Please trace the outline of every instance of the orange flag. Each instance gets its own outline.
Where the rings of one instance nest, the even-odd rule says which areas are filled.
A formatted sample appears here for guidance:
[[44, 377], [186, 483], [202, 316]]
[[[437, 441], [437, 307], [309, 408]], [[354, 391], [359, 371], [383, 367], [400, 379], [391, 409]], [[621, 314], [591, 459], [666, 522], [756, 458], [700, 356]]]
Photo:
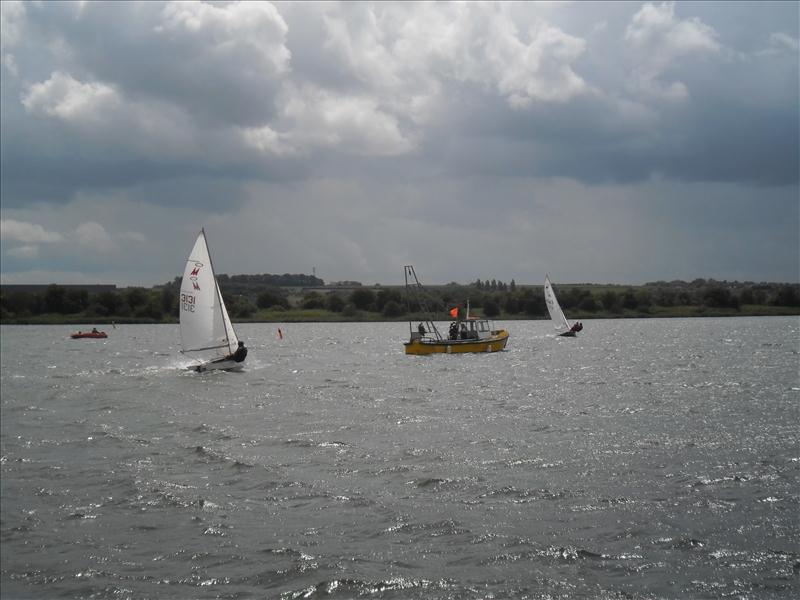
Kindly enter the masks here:
[[458, 316], [458, 311], [459, 311], [458, 307], [455, 307], [450, 310], [450, 316], [454, 318], [457, 318]]

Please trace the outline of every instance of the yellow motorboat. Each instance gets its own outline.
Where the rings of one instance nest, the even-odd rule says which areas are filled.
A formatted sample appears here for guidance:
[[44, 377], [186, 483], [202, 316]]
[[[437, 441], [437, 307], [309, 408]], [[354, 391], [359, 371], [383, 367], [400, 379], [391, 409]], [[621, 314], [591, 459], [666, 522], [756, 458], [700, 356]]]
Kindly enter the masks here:
[[[409, 321], [410, 340], [404, 344], [406, 354], [421, 355], [437, 354], [498, 352], [505, 348], [509, 337], [508, 331], [504, 329], [494, 329], [487, 318], [469, 316], [469, 306], [467, 303], [467, 317], [462, 319], [461, 312], [457, 307], [450, 310], [451, 322], [448, 335], [446, 337], [441, 334], [431, 318], [419, 322], [417, 328], [413, 328], [413, 321]], [[416, 307], [429, 314], [421, 285], [412, 266], [408, 265], [405, 268], [406, 292], [410, 310], [412, 295]]]
[[423, 334], [418, 331], [412, 331], [410, 341], [404, 344], [406, 354], [424, 355], [438, 353], [462, 353], [495, 352], [503, 350], [506, 346], [509, 335], [508, 331], [504, 329], [492, 329], [487, 319], [471, 318], [465, 320], [455, 321], [457, 334], [446, 339], [440, 336]]

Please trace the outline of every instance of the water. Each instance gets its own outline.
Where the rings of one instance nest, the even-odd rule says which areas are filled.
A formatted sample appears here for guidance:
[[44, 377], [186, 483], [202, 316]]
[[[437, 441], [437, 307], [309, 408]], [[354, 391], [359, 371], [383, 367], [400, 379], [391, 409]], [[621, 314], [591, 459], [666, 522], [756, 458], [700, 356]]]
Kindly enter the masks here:
[[800, 593], [800, 319], [766, 318], [588, 321], [578, 339], [553, 338], [547, 321], [511, 322], [508, 350], [498, 354], [418, 357], [403, 355], [406, 324], [282, 324], [283, 341], [273, 323], [238, 326], [250, 349], [244, 373], [195, 373], [183, 371], [176, 326], [118, 326], [106, 340], [68, 340], [68, 326], [2, 327], [2, 598], [396, 598], [401, 599], [568, 598], [796, 598]]

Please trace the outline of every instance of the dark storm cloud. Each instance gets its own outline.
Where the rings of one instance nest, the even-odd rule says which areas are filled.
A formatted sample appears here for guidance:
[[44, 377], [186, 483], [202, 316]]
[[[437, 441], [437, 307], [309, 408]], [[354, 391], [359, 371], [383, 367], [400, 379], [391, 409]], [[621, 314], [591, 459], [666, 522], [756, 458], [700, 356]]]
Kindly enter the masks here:
[[[503, 264], [508, 279], [518, 274], [536, 281], [549, 263], [568, 278], [630, 281], [681, 277], [704, 251], [712, 277], [746, 264], [778, 278], [797, 278], [797, 220], [785, 219], [773, 229], [769, 253], [746, 255], [734, 240], [767, 236], [762, 203], [768, 198], [771, 218], [792, 214], [798, 187], [798, 61], [798, 5], [794, 3], [237, 3], [141, 2], [3, 3], [0, 163], [3, 223], [16, 234], [3, 243], [4, 270], [80, 270], [80, 247], [59, 264], [59, 246], [78, 239], [91, 240], [109, 261], [138, 252], [138, 270], [148, 262], [166, 264], [146, 241], [161, 240], [166, 256], [185, 254], [175, 230], [190, 239], [201, 224], [209, 223], [253, 250], [252, 258], [233, 253], [242, 270], [258, 271], [263, 256], [281, 258], [275, 271], [308, 271], [311, 263], [340, 278], [392, 281], [398, 263], [429, 261], [431, 280], [474, 278]], [[568, 221], [593, 248], [589, 257], [553, 233]], [[672, 223], [683, 258], [669, 261], [669, 235], [653, 236], [661, 220]], [[737, 219], [715, 219], [725, 206], [719, 190], [736, 199]], [[660, 273], [625, 258], [630, 254], [649, 254]], [[670, 193], [680, 194], [672, 222], [658, 206], [671, 204]], [[158, 273], [156, 282], [172, 278], [171, 267]], [[718, 228], [697, 229], [697, 223], [718, 223]], [[474, 241], [465, 250], [459, 242], [465, 235]], [[646, 248], [655, 236], [663, 246]], [[103, 266], [89, 260], [86, 271]]]
[[[240, 123], [265, 121], [274, 113], [275, 77], [271, 72], [269, 51], [274, 48], [278, 65], [285, 57], [275, 44], [267, 43], [254, 60], [250, 52], [238, 66], [236, 54], [228, 49], [202, 67], [197, 64], [215, 53], [213, 43], [203, 51], [196, 39], [184, 43], [156, 31], [167, 17], [164, 3], [90, 3], [82, 6], [67, 2], [45, 5], [21, 4], [18, 35], [10, 36], [4, 11], [4, 39], [12, 38], [15, 43], [4, 50], [0, 149], [3, 175], [0, 184], [4, 207], [18, 207], [33, 202], [70, 203], [80, 191], [125, 189], [160, 181], [181, 181], [204, 191], [189, 198], [187, 193], [151, 196], [145, 201], [206, 203], [211, 208], [220, 206], [214, 181], [299, 178], [308, 168], [291, 155], [265, 157], [244, 147], [238, 134]], [[261, 12], [277, 31], [267, 27], [265, 33], [280, 38], [280, 17], [273, 9]], [[238, 201], [240, 194], [226, 196], [226, 204]], [[239, 53], [249, 44], [238, 40]], [[194, 64], [184, 55], [194, 53]]]
[[189, 3], [131, 2], [91, 2], [81, 3], [58, 2], [42, 6], [27, 5], [27, 24], [44, 40], [58, 40], [58, 46], [52, 50], [54, 64], [59, 61], [78, 77], [112, 82], [124, 93], [132, 97], [157, 98], [179, 105], [205, 124], [212, 126], [217, 122], [250, 125], [264, 123], [275, 114], [274, 98], [279, 88], [279, 77], [289, 69], [290, 54], [284, 45], [286, 25], [271, 4], [245, 2], [229, 10], [217, 10], [212, 6]]
[[[759, 185], [797, 185], [799, 136], [798, 53], [789, 37], [782, 46], [773, 35], [797, 16], [797, 6], [786, 4], [776, 7], [786, 13], [784, 20], [773, 18], [775, 29], [763, 28], [757, 36], [752, 30], [744, 43], [749, 54], [721, 48], [707, 50], [691, 61], [685, 58], [663, 67], [658, 76], [667, 81], [680, 82], [689, 95], [680, 101], [654, 97], [625, 85], [609, 88], [609, 82], [624, 82], [629, 58], [621, 59], [624, 41], [606, 36], [596, 41], [595, 53], [606, 58], [603, 64], [590, 61], [598, 70], [579, 70], [594, 91], [557, 104], [535, 104], [523, 110], [506, 110], [504, 99], [471, 86], [449, 89], [447, 115], [428, 139], [430, 156], [444, 156], [453, 172], [505, 175], [565, 176], [589, 183], [643, 181], [655, 176], [686, 181], [735, 182]], [[691, 6], [677, 4], [678, 13]]]
[[[425, 23], [395, 6], [303, 4], [270, 5], [247, 3], [219, 7], [181, 3], [101, 3], [26, 5], [27, 48], [15, 55], [18, 70], [31, 65], [29, 77], [11, 78], [4, 72], [4, 160], [13, 173], [21, 174], [14, 153], [86, 162], [96, 155], [105, 166], [95, 170], [98, 180], [126, 184], [130, 178], [162, 177], [161, 171], [173, 169], [181, 176], [193, 168], [268, 179], [283, 171], [279, 155], [297, 151], [315, 167], [344, 160], [358, 168], [363, 160], [347, 150], [347, 139], [364, 146], [363, 157], [388, 148], [389, 156], [416, 155], [425, 161], [447, 155], [466, 172], [566, 176], [588, 182], [645, 180], [655, 175], [695, 181], [734, 181], [778, 185], [798, 182], [798, 52], [770, 41], [782, 25], [776, 17], [748, 35], [745, 54], [724, 44], [743, 41], [744, 31], [728, 37], [714, 28], [715, 19], [726, 22], [726, 10], [706, 11], [710, 26], [693, 15], [693, 5], [599, 5], [542, 12], [511, 4], [509, 11], [517, 20], [513, 30], [494, 12], [494, 31], [466, 11], [454, 13], [459, 25], [515, 42], [507, 47], [486, 45], [480, 54], [460, 56], [458, 34], [436, 46], [408, 49], [395, 27], [402, 26], [424, 39]], [[66, 113], [67, 94], [56, 83], [84, 94], [105, 92], [110, 99], [104, 105], [87, 107], [101, 117], [81, 128], [79, 116]], [[517, 65], [494, 61], [493, 52], [507, 59], [530, 38], [532, 57]], [[67, 170], [90, 185], [78, 166], [52, 165], [36, 183]], [[553, 19], [567, 34], [545, 29], [539, 46], [527, 28], [542, 30], [544, 19]], [[114, 135], [90, 134], [88, 125], [105, 126], [102, 113]], [[772, 8], [790, 18], [798, 9], [778, 4]], [[177, 129], [159, 131], [156, 113]], [[401, 103], [422, 102], [418, 116]], [[589, 42], [568, 35], [571, 23]], [[386, 139], [379, 145], [364, 145], [368, 136]], [[36, 39], [54, 41], [34, 52]], [[301, 177], [307, 169], [289, 169]], [[87, 89], [96, 82], [108, 88]]]

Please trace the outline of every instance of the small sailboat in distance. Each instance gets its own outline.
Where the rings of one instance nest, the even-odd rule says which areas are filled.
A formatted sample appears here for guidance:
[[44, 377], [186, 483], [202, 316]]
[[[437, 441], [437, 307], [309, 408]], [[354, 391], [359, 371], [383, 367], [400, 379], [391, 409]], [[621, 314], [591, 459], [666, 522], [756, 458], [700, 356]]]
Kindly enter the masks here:
[[575, 322], [571, 327], [559, 304], [554, 291], [548, 274], [545, 279], [544, 288], [544, 295], [549, 314], [556, 330], [560, 332], [558, 335], [564, 337], [575, 337], [577, 332], [582, 330], [583, 326], [580, 322]]
[[181, 285], [179, 301], [180, 329], [183, 353], [192, 355], [200, 363], [188, 368], [200, 372], [210, 370], [240, 370], [247, 353], [243, 343], [238, 338], [228, 315], [213, 268], [204, 229], [201, 229], [187, 261]]

